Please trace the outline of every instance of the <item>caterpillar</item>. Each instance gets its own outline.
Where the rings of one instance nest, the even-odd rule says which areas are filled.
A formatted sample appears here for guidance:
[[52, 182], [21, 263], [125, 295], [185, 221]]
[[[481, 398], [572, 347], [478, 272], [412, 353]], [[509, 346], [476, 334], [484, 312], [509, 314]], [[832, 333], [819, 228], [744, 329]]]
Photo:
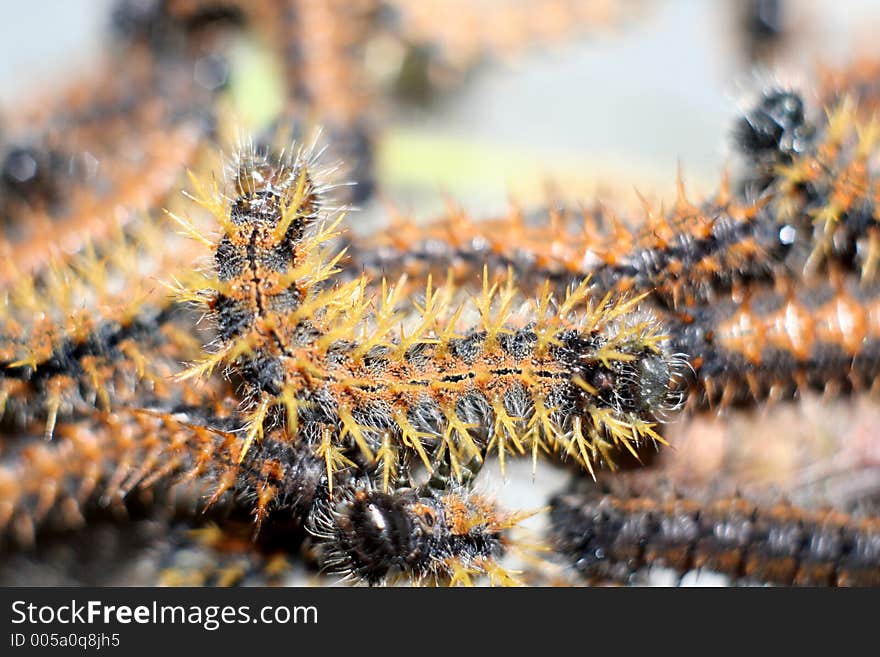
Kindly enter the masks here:
[[[383, 493], [373, 488], [371, 481], [348, 466], [335, 472], [332, 492], [323, 456], [306, 440], [293, 443], [282, 436], [268, 436], [240, 459], [233, 457], [241, 447], [236, 435], [217, 428], [234, 426], [234, 417], [206, 416], [204, 410], [180, 407], [163, 412], [132, 413], [62, 425], [54, 443], [19, 438], [0, 459], [0, 490], [4, 495], [0, 511], [0, 532], [20, 545], [33, 545], [37, 531], [44, 527], [75, 529], [103, 508], [115, 506], [121, 514], [146, 491], [162, 500], [186, 482], [206, 500], [192, 509], [204, 511], [222, 501], [256, 517], [256, 532], [247, 539], [279, 554], [281, 539], [290, 556], [302, 540], [302, 530], [307, 528], [318, 542], [323, 566], [350, 579], [377, 585], [399, 575], [410, 579], [469, 583], [474, 576], [485, 574], [507, 584], [513, 581], [497, 562], [509, 544], [506, 534], [524, 515], [501, 512], [487, 499], [460, 487], [398, 487]], [[165, 572], [161, 581], [175, 581], [172, 573]]]
[[757, 284], [741, 288], [725, 301], [681, 310], [679, 324], [670, 330], [673, 348], [688, 354], [695, 381], [687, 402], [693, 407], [723, 406], [752, 403], [770, 398], [784, 398], [810, 388], [822, 392], [856, 389], [874, 389], [880, 369], [878, 344], [877, 284], [862, 284], [856, 275], [833, 271], [829, 280], [797, 282], [781, 278], [773, 286]]
[[825, 391], [872, 388], [878, 371], [874, 351], [875, 316], [873, 304], [876, 294], [876, 284], [862, 283], [842, 271], [831, 271], [826, 279], [800, 279], [792, 273], [777, 273], [774, 280], [735, 284], [725, 295], [716, 292], [712, 303], [681, 303], [673, 310], [660, 307], [653, 310], [663, 324], [673, 353], [686, 354], [690, 366], [694, 369], [687, 403], [691, 409], [735, 405], [749, 405], [771, 398], [786, 398], [806, 389]]
[[661, 441], [655, 423], [678, 405], [676, 378], [683, 363], [668, 350], [662, 329], [650, 314], [638, 310], [639, 298], [591, 302], [586, 282], [557, 302], [547, 289], [517, 326], [514, 308], [519, 299], [512, 278], [492, 284], [486, 274], [481, 294], [469, 308], [482, 321], [459, 335], [456, 323], [467, 308], [450, 309], [453, 286], [428, 287], [413, 330], [400, 332], [399, 289], [383, 285], [381, 297], [374, 301], [366, 293], [366, 278], [329, 286], [340, 257], [322, 253], [321, 245], [332, 236], [333, 226], [315, 224], [323, 206], [318, 172], [304, 153], [278, 161], [246, 151], [234, 167], [234, 195], [228, 199], [194, 181], [197, 201], [217, 216], [223, 232], [214, 250], [214, 271], [182, 288], [181, 296], [201, 300], [216, 324], [218, 343], [203, 359], [182, 375], [183, 379], [205, 375], [224, 362], [240, 377], [249, 419], [243, 452], [270, 429], [283, 425], [294, 440], [301, 435], [325, 436], [336, 456], [328, 459], [328, 469], [351, 448], [369, 461], [379, 461], [388, 488], [402, 456], [418, 458], [432, 472], [438, 457], [448, 461], [458, 478], [494, 448], [503, 462], [505, 454], [531, 452], [533, 460], [543, 451], [568, 453], [591, 471], [594, 463], [609, 462], [616, 448], [632, 451], [644, 442]]
[[500, 511], [492, 501], [465, 488], [453, 487], [440, 492], [429, 489], [400, 489], [391, 493], [361, 489], [349, 495], [335, 507], [330, 516], [317, 516], [312, 532], [325, 539], [322, 558], [326, 570], [353, 580], [373, 584], [390, 581], [404, 573], [414, 582], [442, 583], [450, 585], [470, 585], [475, 577], [486, 575], [492, 584], [513, 585], [518, 583], [514, 576], [498, 563], [511, 544], [505, 533], [526, 514], [508, 514]]
[[185, 59], [172, 68], [157, 66], [141, 53], [122, 51], [132, 65], [121, 74], [111, 65], [92, 78], [81, 79], [50, 99], [42, 99], [20, 124], [5, 125], [0, 190], [0, 218], [2, 222], [0, 282], [8, 284], [21, 272], [40, 273], [54, 257], [81, 252], [88, 242], [113, 239], [115, 225], [136, 223], [148, 210], [169, 203], [178, 181], [180, 168], [196, 165], [215, 127], [214, 111], [204, 109], [213, 92], [190, 83], [193, 61]]
[[553, 208], [526, 216], [516, 207], [500, 219], [476, 222], [457, 209], [422, 228], [400, 221], [379, 238], [351, 244], [354, 267], [393, 276], [403, 270], [418, 279], [453, 266], [460, 278], [468, 279], [487, 262], [494, 269], [516, 268], [526, 283], [539, 287], [547, 278], [563, 289], [590, 274], [600, 295], [608, 290], [648, 293], [665, 308], [708, 303], [727, 294], [734, 284], [821, 273], [824, 261], [857, 269], [869, 280], [877, 267], [877, 239], [874, 215], [876, 187], [872, 171], [876, 157], [876, 131], [858, 103], [851, 100], [828, 107], [828, 120], [816, 120], [800, 94], [790, 90], [770, 89], [733, 125], [733, 140], [742, 160], [732, 186], [724, 178], [715, 197], [695, 204], [687, 199], [680, 180], [678, 197], [669, 212], [646, 207], [645, 228], [632, 230], [605, 207], [588, 208], [579, 214]]
[[593, 487], [555, 497], [551, 502], [551, 539], [556, 549], [586, 578], [626, 582], [638, 571], [653, 565], [665, 566], [680, 575], [695, 569], [706, 569], [728, 575], [736, 581], [753, 581], [790, 586], [877, 586], [880, 569], [880, 524], [877, 519], [860, 519], [840, 512], [803, 509], [786, 503], [762, 504], [739, 497], [692, 500], [676, 492], [641, 494], [620, 483], [609, 488]]
[[[161, 399], [180, 398], [185, 394], [170, 383], [169, 377], [180, 370], [180, 363], [199, 354], [199, 343], [192, 326], [196, 319], [185, 306], [175, 303], [156, 280], [181, 266], [179, 259], [188, 257], [190, 241], [166, 236], [161, 224], [148, 219], [125, 231], [117, 225], [114, 239], [104, 243], [100, 252], [91, 247], [70, 261], [53, 264], [43, 275], [18, 274], [18, 282], [2, 290], [3, 303], [0, 307], [0, 417], [8, 428], [29, 426], [36, 420], [45, 421], [45, 435], [51, 438], [56, 422], [128, 405], [136, 407]], [[174, 244], [180, 248], [165, 251]]]
[[[353, 267], [393, 276], [405, 271], [417, 280], [452, 267], [459, 278], [472, 281], [485, 262], [495, 270], [516, 269], [525, 286], [539, 289], [548, 278], [558, 290], [564, 290], [590, 276], [597, 295], [608, 292], [641, 294], [648, 291], [661, 306], [673, 308], [683, 304], [707, 302], [724, 293], [735, 282], [769, 278], [787, 253], [788, 245], [779, 237], [779, 228], [763, 214], [760, 205], [736, 202], [731, 197], [725, 180], [715, 198], [696, 204], [689, 201], [679, 180], [679, 195], [671, 211], [665, 212], [646, 206], [644, 222], [622, 221], [606, 207], [587, 208], [578, 213], [555, 208], [526, 215], [514, 207], [505, 218], [475, 222], [457, 209], [422, 228], [399, 219], [389, 231], [364, 242], [351, 243]], [[635, 222], [643, 226], [635, 230], [626, 227]]]
[[812, 118], [799, 94], [775, 90], [766, 93], [757, 110], [746, 117], [739, 125], [739, 143], [748, 163], [742, 176], [743, 193], [760, 194], [768, 214], [799, 255], [799, 268], [808, 276], [821, 275], [829, 265], [857, 270], [868, 283], [875, 277], [878, 264], [878, 236], [876, 224], [877, 184], [875, 171], [877, 158], [878, 134], [873, 118], [864, 116], [861, 101], [846, 97], [827, 108], [825, 120]]
[[725, 296], [734, 285], [759, 280], [769, 281], [780, 275], [798, 275], [807, 257], [802, 251], [813, 247], [811, 233], [785, 213], [780, 213], [775, 189], [769, 189], [780, 167], [814, 146], [815, 128], [807, 118], [803, 99], [793, 91], [770, 89], [733, 124], [732, 139], [743, 162], [732, 182], [726, 173], [719, 182], [716, 193], [695, 202], [689, 199], [679, 173], [676, 199], [669, 210], [653, 207], [643, 198], [643, 218], [614, 211], [608, 204], [597, 202], [578, 211], [552, 205], [546, 209], [526, 213], [514, 206], [503, 217], [476, 222], [456, 207], [423, 227], [396, 215], [390, 231], [349, 245], [354, 267], [391, 276], [403, 271], [418, 279], [453, 267], [459, 278], [470, 279], [486, 262], [494, 269], [515, 268], [525, 285], [539, 288], [547, 278], [562, 290], [590, 275], [599, 295], [609, 290], [651, 294], [651, 299], [665, 309], [708, 303]]
[[[149, 361], [161, 352], [162, 334], [155, 331], [171, 319], [162, 312], [149, 326], [142, 323], [151, 317], [140, 299], [114, 307], [103, 293], [97, 271], [105, 262], [88, 255], [79, 263], [80, 271], [64, 268], [54, 270], [41, 295], [56, 300], [62, 328], [47, 327], [45, 345], [29, 351], [29, 363], [7, 363], [7, 379], [27, 383], [38, 396], [47, 381], [62, 381], [86, 408], [66, 410], [67, 399], [49, 400], [47, 434], [58, 433], [55, 443], [43, 443], [23, 436], [10, 442], [7, 468], [3, 468], [4, 512], [2, 520], [19, 542], [33, 542], [35, 532], [45, 521], [61, 527], [79, 524], [96, 496], [106, 504], [112, 500], [123, 507], [127, 492], [152, 489], [161, 482], [163, 490], [182, 471], [187, 481], [212, 482], [211, 506], [230, 488], [246, 508], [253, 508], [259, 528], [276, 506], [288, 510], [293, 520], [308, 518], [321, 506], [320, 500], [301, 496], [302, 486], [317, 486], [307, 464], [316, 464], [325, 480], [322, 500], [329, 500], [334, 478], [339, 495], [345, 491], [346, 476], [334, 466], [347, 460], [330, 452], [322, 455], [314, 441], [303, 440], [295, 454], [277, 451], [284, 458], [275, 462], [260, 450], [252, 449], [253, 462], [243, 450], [233, 462], [224, 461], [224, 451], [240, 445], [235, 436], [222, 438], [220, 454], [214, 454], [177, 425], [131, 419], [131, 405], [163, 404], [149, 413], [171, 415], [185, 399], [204, 407], [208, 396], [188, 386], [179, 391], [160, 374], [149, 383], [168, 386], [168, 390], [126, 395], [121, 388], [109, 388], [133, 363], [143, 365], [147, 357], [136, 358], [119, 346], [128, 340], [139, 349], [158, 341]], [[149, 235], [141, 234], [130, 249], [113, 249], [110, 264], [115, 267], [114, 285], [143, 274], [144, 259], [157, 258], [156, 269], [164, 268], [160, 250], [150, 247]], [[457, 577], [466, 579], [477, 572], [477, 562], [488, 564], [497, 549], [469, 557], [465, 568], [448, 543], [442, 550], [448, 565], [441, 568], [427, 552], [424, 563], [409, 563], [408, 571], [424, 570], [419, 577], [436, 576], [454, 566]], [[70, 293], [86, 283], [97, 294], [97, 304], [107, 318], [93, 322], [84, 317], [65, 317], [63, 302], [76, 302]], [[10, 326], [36, 302], [33, 281], [26, 281], [22, 291], [17, 291]], [[104, 381], [90, 380], [84, 362], [102, 357], [101, 366], [113, 370]], [[198, 426], [210, 426], [212, 441], [223, 424], [217, 416], [199, 417]], [[98, 412], [92, 398], [102, 392], [106, 406], [112, 397], [115, 413]], [[282, 467], [284, 484], [298, 488], [277, 490], [267, 482]], [[462, 531], [459, 524], [452, 534], [464, 550], [472, 524]], [[19, 331], [23, 344], [39, 333], [31, 327]], [[504, 529], [481, 531], [480, 546]], [[257, 180], [259, 164], [251, 160], [248, 165], [252, 183]], [[29, 395], [10, 395], [13, 408]], [[21, 377], [9, 377], [9, 370], [21, 370]], [[367, 579], [374, 583], [381, 579], [375, 573]], [[186, 352], [173, 348], [171, 358]], [[451, 500], [455, 495], [447, 490], [444, 499]], [[268, 438], [259, 447], [273, 445]], [[386, 488], [384, 495], [399, 494]], [[6, 346], [16, 349], [15, 339]], [[295, 502], [284, 495], [295, 495]]]
[[169, 426], [185, 426], [195, 430], [194, 439], [171, 450], [167, 456], [184, 479], [197, 481], [209, 491], [208, 507], [229, 496], [238, 507], [249, 510], [256, 524], [255, 541], [290, 547], [295, 531], [305, 529], [317, 542], [318, 561], [325, 570], [351, 581], [378, 585], [402, 577], [414, 582], [470, 583], [475, 576], [486, 575], [500, 583], [514, 583], [510, 576], [498, 562], [511, 542], [506, 533], [528, 514], [503, 513], [492, 501], [448, 480], [415, 487], [404, 475], [393, 488], [380, 489], [370, 471], [344, 458], [332, 471], [326, 468], [328, 452], [316, 441], [303, 436], [293, 442], [281, 429], [270, 432], [257, 444], [245, 447], [235, 433], [205, 429], [203, 424], [180, 423], [173, 414], [159, 414]]
[[[127, 413], [118, 413], [66, 422], [57, 426], [55, 440], [48, 442], [37, 436], [21, 433], [4, 439], [0, 460], [0, 488], [4, 496], [0, 510], [0, 535], [12, 544], [31, 546], [36, 542], [38, 534], [52, 529], [59, 530], [79, 528], [94, 516], [106, 515], [108, 510], [125, 517], [129, 508], [145, 500], [139, 491], [160, 492], [149, 486], [137, 487], [150, 475], [149, 483], [163, 479], [157, 464], [168, 467], [171, 450], [189, 439], [190, 433], [179, 426], [174, 432], [166, 431], [158, 418]], [[156, 495], [151, 504], [157, 503], [162, 496]]]
[[[315, 573], [299, 562], [294, 562], [284, 550], [263, 550], [251, 540], [251, 529], [248, 523], [237, 522], [234, 517], [203, 519], [179, 518], [171, 511], [140, 517], [134, 512], [126, 518], [89, 518], [89, 524], [76, 531], [74, 540], [71, 531], [43, 535], [33, 549], [6, 551], [0, 569], [0, 581], [5, 586], [110, 586], [125, 585], [148, 586], [280, 586], [308, 582]], [[76, 550], [67, 549], [75, 540]]]

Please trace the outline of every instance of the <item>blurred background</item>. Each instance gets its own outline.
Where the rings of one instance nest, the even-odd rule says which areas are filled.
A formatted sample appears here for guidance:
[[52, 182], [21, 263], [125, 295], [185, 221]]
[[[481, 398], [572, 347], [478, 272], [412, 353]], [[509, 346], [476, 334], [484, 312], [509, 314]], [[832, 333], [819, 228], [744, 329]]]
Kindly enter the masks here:
[[[432, 214], [442, 204], [441, 190], [471, 209], [490, 212], [503, 209], [511, 193], [524, 200], [541, 197], [545, 181], [553, 180], [571, 196], [582, 198], [604, 187], [669, 192], [679, 163], [692, 187], [710, 190], [727, 158], [725, 134], [741, 99], [769, 80], [796, 84], [817, 63], [844, 62], [870, 47], [880, 20], [880, 7], [873, 0], [807, 0], [764, 2], [729, 0], [623, 0], [611, 21], [553, 45], [542, 44], [509, 57], [489, 56], [447, 91], [397, 104], [380, 141], [378, 178], [382, 189], [420, 216]], [[106, 31], [112, 0], [49, 0], [34, 5], [6, 0], [0, 3], [7, 18], [0, 27], [0, 108], [8, 113], [29, 95], [82, 72], [98, 56]], [[396, 69], [400, 53], [376, 48], [376, 67]], [[762, 6], [764, 26], [755, 27], [753, 5]], [[771, 39], [759, 35], [777, 27]]]

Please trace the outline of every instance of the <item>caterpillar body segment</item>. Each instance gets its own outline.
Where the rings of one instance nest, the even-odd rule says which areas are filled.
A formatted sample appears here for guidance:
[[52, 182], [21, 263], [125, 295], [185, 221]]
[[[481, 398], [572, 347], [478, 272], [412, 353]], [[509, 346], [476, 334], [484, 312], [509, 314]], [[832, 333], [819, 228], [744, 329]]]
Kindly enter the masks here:
[[694, 203], [687, 198], [681, 183], [677, 200], [670, 210], [645, 205], [644, 218], [619, 219], [607, 206], [598, 205], [577, 211], [554, 207], [524, 215], [516, 206], [501, 218], [475, 221], [457, 209], [423, 227], [398, 219], [391, 229], [370, 240], [354, 240], [349, 248], [354, 266], [369, 273], [394, 277], [404, 273], [419, 281], [428, 274], [441, 275], [451, 269], [459, 280], [474, 280], [485, 264], [498, 273], [513, 267], [522, 286], [537, 292], [548, 279], [560, 293], [590, 276], [596, 296], [612, 291], [618, 294], [649, 294], [661, 308], [675, 308], [684, 304], [705, 303], [725, 294], [734, 284], [754, 280], [765, 280], [781, 269], [790, 247], [780, 236], [774, 220], [766, 215], [763, 204], [733, 201], [725, 179], [716, 197]]
[[710, 306], [681, 309], [677, 325], [670, 319], [673, 348], [688, 354], [694, 377], [688, 404], [693, 408], [752, 404], [770, 399], [788, 398], [804, 391], [833, 392], [852, 390], [874, 390], [880, 365], [880, 327], [877, 302], [878, 285], [863, 283], [857, 274], [837, 271], [826, 281], [812, 281], [799, 284], [781, 278], [774, 286], [752, 285], [740, 289], [729, 299]]

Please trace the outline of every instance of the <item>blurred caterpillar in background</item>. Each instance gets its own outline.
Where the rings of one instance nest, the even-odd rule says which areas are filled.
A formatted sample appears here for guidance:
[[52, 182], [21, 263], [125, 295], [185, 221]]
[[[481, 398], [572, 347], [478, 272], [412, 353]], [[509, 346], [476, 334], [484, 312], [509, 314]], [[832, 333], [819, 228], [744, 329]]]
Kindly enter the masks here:
[[551, 539], [582, 576], [600, 581], [626, 581], [653, 565], [670, 569], [679, 577], [697, 568], [726, 574], [735, 581], [807, 586], [877, 586], [880, 555], [880, 522], [875, 518], [856, 518], [837, 511], [804, 509], [779, 501], [772, 503], [751, 501], [743, 497], [707, 496], [693, 500], [653, 479], [648, 486], [637, 478], [624, 478], [560, 495], [551, 501]]

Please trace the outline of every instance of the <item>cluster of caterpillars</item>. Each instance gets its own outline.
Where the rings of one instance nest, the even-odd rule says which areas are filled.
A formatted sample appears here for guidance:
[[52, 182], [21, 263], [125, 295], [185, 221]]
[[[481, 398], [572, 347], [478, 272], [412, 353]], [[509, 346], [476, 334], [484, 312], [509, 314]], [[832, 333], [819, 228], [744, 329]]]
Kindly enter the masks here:
[[646, 204], [643, 220], [621, 217], [602, 204], [576, 212], [557, 208], [525, 215], [516, 207], [504, 218], [475, 222], [457, 210], [423, 227], [405, 226], [351, 245], [354, 259], [366, 270], [393, 277], [405, 272], [411, 279], [450, 270], [461, 280], [474, 280], [485, 265], [498, 272], [513, 268], [526, 290], [539, 291], [545, 284], [561, 292], [589, 277], [592, 294], [646, 294], [645, 303], [662, 323], [675, 352], [687, 354], [694, 373], [688, 400], [693, 408], [759, 402], [771, 397], [790, 396], [803, 388], [843, 387], [870, 388], [874, 381], [872, 362], [876, 360], [878, 327], [873, 305], [877, 292], [877, 185], [875, 171], [878, 133], [870, 111], [854, 96], [840, 95], [830, 106], [809, 112], [799, 94], [787, 90], [768, 90], [734, 127], [740, 159], [733, 183], [726, 174], [716, 194], [698, 204], [688, 200], [680, 184], [678, 197], [669, 211]]
[[[413, 278], [450, 268], [463, 280], [472, 280], [479, 267], [516, 268], [530, 290], [549, 284], [562, 291], [589, 276], [594, 293], [625, 292], [647, 295], [644, 301], [664, 327], [673, 353], [685, 353], [692, 371], [688, 383], [688, 409], [742, 406], [796, 396], [812, 388], [826, 394], [876, 389], [878, 357], [877, 272], [877, 129], [872, 96], [860, 96], [860, 88], [827, 90], [829, 106], [810, 108], [800, 95], [789, 90], [769, 89], [739, 121], [733, 130], [740, 159], [732, 181], [726, 176], [714, 198], [694, 204], [681, 193], [670, 211], [646, 206], [643, 227], [633, 229], [602, 205], [576, 214], [553, 208], [541, 216], [524, 216], [517, 208], [500, 220], [474, 223], [457, 211], [423, 228], [402, 228], [372, 242], [353, 243], [353, 251], [366, 270], [393, 276], [402, 271]], [[733, 566], [695, 552], [733, 549], [700, 538], [714, 531], [712, 522], [696, 528], [692, 544], [678, 546], [687, 554], [677, 561], [661, 550], [649, 559], [642, 551], [652, 523], [679, 523], [663, 509], [652, 507], [651, 493], [625, 496], [612, 515], [621, 525], [601, 525], [607, 515], [594, 504], [592, 491], [587, 497], [569, 496], [554, 502], [553, 535], [557, 544], [581, 563], [598, 560], [584, 571], [601, 580], [615, 572], [629, 575], [644, 564], [659, 563], [676, 568], [709, 567], [740, 577], [780, 583], [868, 583], [876, 566], [877, 526], [841, 516], [819, 532], [824, 516], [798, 511], [785, 519], [800, 531], [794, 544], [780, 547], [790, 562], [781, 572], [754, 565], [741, 549]], [[749, 521], [765, 525], [777, 515], [750, 506]], [[648, 533], [619, 537], [616, 527], [646, 527]], [[759, 551], [761, 530], [743, 537], [744, 545]], [[839, 547], [825, 553], [810, 546], [828, 540], [827, 532]], [[583, 513], [596, 527], [573, 521], [573, 513]], [[609, 534], [594, 544], [589, 539], [607, 530]], [[615, 539], [622, 545], [618, 554], [611, 546]], [[709, 501], [695, 502], [704, 513]]]
[[[375, 585], [401, 577], [414, 582], [517, 581], [500, 560], [516, 543], [509, 533], [525, 514], [506, 512], [476, 490], [474, 480], [489, 457], [563, 460], [592, 481], [632, 456], [637, 461], [665, 443], [662, 424], [680, 411], [754, 404], [812, 389], [843, 391], [874, 387], [880, 365], [878, 282], [876, 95], [865, 63], [848, 76], [827, 74], [816, 106], [790, 90], [768, 89], [735, 126], [739, 168], [708, 199], [692, 203], [681, 190], [672, 209], [646, 207], [643, 220], [598, 205], [580, 213], [554, 209], [475, 223], [457, 211], [424, 228], [403, 224], [374, 240], [340, 239], [346, 210], [332, 199], [345, 191], [311, 148], [243, 144], [222, 174], [201, 153], [218, 140], [216, 100], [224, 85], [223, 33], [247, 25], [267, 35], [284, 62], [287, 102], [283, 121], [326, 118], [329, 138], [351, 149], [357, 181], [369, 183], [369, 93], [352, 81], [352, 57], [388, 26], [384, 3], [120, 3], [115, 28], [137, 65], [94, 98], [71, 103], [39, 133], [6, 143], [0, 192], [6, 265], [0, 328], [0, 537], [6, 547], [38, 543], [46, 532], [77, 529], [97, 517], [156, 513], [186, 495], [198, 500], [183, 515], [205, 514], [218, 523], [193, 534], [175, 527], [175, 541], [248, 558], [199, 581], [234, 584], [259, 567], [275, 582], [287, 566], [283, 556], [303, 550], [333, 572]], [[593, 483], [553, 500], [550, 543], [591, 580], [626, 580], [643, 566], [708, 567], [741, 578], [787, 584], [874, 584], [880, 535], [875, 521], [743, 500], [658, 500], [654, 490], [606, 494]], [[114, 126], [135, 119], [139, 135], [130, 165], [94, 167], [109, 159], [120, 138]], [[324, 40], [305, 26], [341, 12], [352, 19]], [[52, 255], [37, 233], [49, 226], [58, 231], [58, 253]], [[186, 210], [171, 192], [190, 166]], [[170, 561], [165, 583], [193, 582]], [[129, 207], [171, 207], [167, 216], [137, 215]], [[408, 29], [406, 3], [397, 30]]]
[[[325, 248], [337, 224], [320, 185], [321, 172], [303, 151], [274, 158], [245, 149], [227, 175], [233, 192], [227, 197], [194, 181], [196, 202], [209, 210], [222, 227], [210, 271], [180, 286], [180, 297], [200, 302], [215, 324], [216, 339], [205, 356], [177, 379], [205, 377], [222, 364], [240, 381], [239, 394], [243, 400], [240, 436], [212, 454], [213, 464], [229, 464], [216, 475], [218, 496], [227, 488], [242, 488], [255, 498], [254, 514], [259, 525], [274, 514], [294, 512], [317, 526], [316, 535], [329, 539], [330, 563], [373, 580], [382, 574], [393, 554], [419, 554], [409, 566], [416, 574], [460, 578], [470, 571], [496, 573], [490, 558], [502, 550], [500, 531], [512, 522], [478, 497], [464, 493], [489, 453], [497, 452], [502, 465], [509, 455], [556, 453], [573, 458], [588, 470], [613, 461], [614, 453], [662, 440], [655, 428], [658, 419], [678, 405], [674, 381], [682, 362], [667, 350], [667, 340], [650, 314], [638, 310], [638, 298], [590, 300], [582, 284], [557, 300], [548, 289], [529, 305], [518, 293], [512, 275], [493, 283], [486, 272], [480, 295], [462, 302], [453, 282], [435, 288], [429, 280], [420, 305], [406, 313], [400, 286], [376, 285], [365, 276], [349, 280], [335, 280], [340, 257]], [[431, 538], [428, 546], [415, 547], [391, 530], [386, 556], [372, 564], [357, 535], [400, 526], [407, 508], [422, 508], [427, 516], [407, 525]], [[290, 492], [305, 489], [320, 497], [290, 502]], [[186, 218], [176, 217], [189, 233], [206, 242]], [[401, 517], [383, 519], [383, 504]], [[485, 553], [468, 555], [478, 545]]]

